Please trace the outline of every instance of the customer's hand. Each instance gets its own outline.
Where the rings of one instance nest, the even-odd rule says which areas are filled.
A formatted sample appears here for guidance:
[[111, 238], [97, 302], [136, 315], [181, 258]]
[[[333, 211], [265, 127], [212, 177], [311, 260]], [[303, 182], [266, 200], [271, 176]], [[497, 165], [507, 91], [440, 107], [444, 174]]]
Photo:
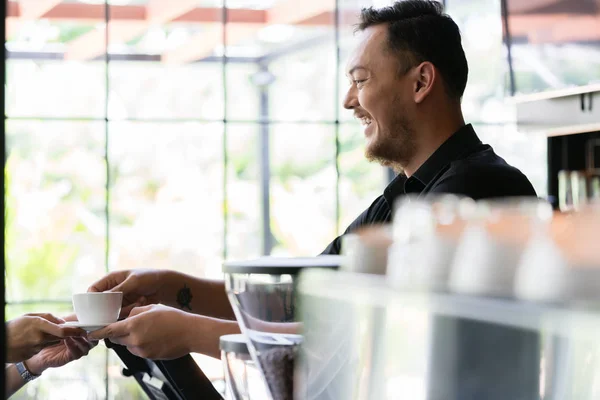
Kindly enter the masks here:
[[127, 319], [112, 324], [104, 328], [89, 334], [88, 338], [97, 340], [107, 338], [114, 343], [126, 346], [130, 352], [140, 357], [157, 360], [178, 358], [190, 353], [192, 346], [191, 340], [196, 336], [193, 331], [192, 314], [162, 305], [151, 305], [147, 306], [134, 308]]
[[70, 337], [63, 340], [57, 344], [44, 349], [30, 359], [26, 361], [26, 365], [30, 372], [36, 375], [41, 375], [47, 368], [56, 368], [61, 367], [68, 363], [79, 359], [87, 355], [92, 348], [96, 346], [98, 342], [79, 337]]
[[27, 314], [6, 323], [7, 339], [7, 362], [17, 362], [26, 360], [39, 352], [46, 347], [59, 343], [61, 339], [72, 336], [85, 336], [86, 332], [79, 328], [60, 326], [65, 321], [50, 314]]
[[120, 314], [122, 318], [128, 316], [133, 308], [150, 304], [155, 304], [160, 302], [160, 292], [163, 284], [162, 275], [163, 271], [157, 270], [125, 270], [112, 272], [93, 284], [88, 288], [88, 292], [102, 292], [106, 291], [119, 292], [123, 292], [123, 300], [122, 309]]

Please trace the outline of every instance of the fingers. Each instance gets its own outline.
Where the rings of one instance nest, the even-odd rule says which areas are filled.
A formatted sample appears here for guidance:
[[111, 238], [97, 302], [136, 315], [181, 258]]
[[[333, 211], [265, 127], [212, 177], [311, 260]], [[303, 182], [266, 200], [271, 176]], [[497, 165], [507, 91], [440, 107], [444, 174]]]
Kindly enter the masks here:
[[57, 340], [72, 336], [77, 336], [81, 337], [86, 335], [86, 332], [82, 329], [73, 327], [69, 327], [57, 325], [47, 320], [41, 318], [37, 320], [37, 326], [38, 330], [37, 339], [38, 343], [44, 347], [47, 347], [47, 343], [57, 342]]
[[63, 316], [62, 319], [66, 322], [68, 322], [77, 321], [77, 317], [75, 313], [74, 313]]
[[82, 338], [65, 338], [65, 343], [70, 352], [74, 357], [75, 360], [83, 356], [87, 355], [93, 346], [92, 343]]
[[127, 348], [130, 353], [141, 358], [147, 358], [145, 353], [141, 348], [133, 346], [128, 346]]
[[110, 340], [112, 343], [128, 347], [129, 349], [130, 345], [130, 337], [128, 336], [121, 336], [123, 337], [118, 337], [110, 338]]
[[120, 314], [120, 318], [124, 318], [128, 317], [133, 309], [138, 307], [145, 306], [147, 302], [146, 298], [142, 296], [134, 303], [122, 308]]
[[39, 319], [39, 326], [40, 330], [44, 333], [44, 337], [50, 340], [52, 337], [57, 338], [65, 338], [71, 336], [85, 336], [86, 332], [82, 329], [74, 327], [62, 326], [53, 323], [43, 319]]
[[129, 323], [128, 319], [123, 321], [117, 322], [109, 325], [103, 328], [90, 333], [87, 337], [92, 340], [98, 340], [102, 339], [109, 338], [114, 342], [113, 338], [117, 338], [129, 335]]
[[74, 340], [70, 338], [66, 338], [64, 341], [65, 345], [69, 351], [70, 357], [71, 360], [75, 360], [79, 358], [83, 355], [84, 351], [81, 348]]
[[57, 340], [49, 340], [45, 341], [38, 346], [37, 345], [36, 352], [38, 352], [46, 348], [55, 346], [61, 344], [61, 341], [63, 341], [59, 339]]
[[108, 290], [115, 291], [114, 289], [125, 281], [131, 272], [126, 270], [127, 271], [119, 271], [113, 272], [107, 275], [93, 284], [88, 288], [88, 292], [103, 292]]
[[56, 324], [61, 324], [65, 322], [64, 320], [49, 313], [30, 313], [25, 315], [30, 316], [39, 317]]
[[155, 305], [148, 305], [146, 306], [136, 307], [132, 309], [129, 315], [129, 317], [132, 317], [147, 311], [151, 310], [154, 306]]

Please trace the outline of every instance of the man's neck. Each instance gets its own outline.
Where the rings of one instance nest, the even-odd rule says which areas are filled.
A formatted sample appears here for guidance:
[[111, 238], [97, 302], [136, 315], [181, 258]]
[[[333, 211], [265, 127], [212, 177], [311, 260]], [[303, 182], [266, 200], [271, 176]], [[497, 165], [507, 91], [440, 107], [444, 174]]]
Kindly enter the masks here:
[[417, 134], [420, 140], [416, 154], [406, 165], [402, 166], [404, 174], [408, 177], [415, 173], [440, 146], [462, 127], [466, 124], [461, 112], [456, 115], [446, 118], [436, 118], [423, 124], [423, 127], [417, 129]]

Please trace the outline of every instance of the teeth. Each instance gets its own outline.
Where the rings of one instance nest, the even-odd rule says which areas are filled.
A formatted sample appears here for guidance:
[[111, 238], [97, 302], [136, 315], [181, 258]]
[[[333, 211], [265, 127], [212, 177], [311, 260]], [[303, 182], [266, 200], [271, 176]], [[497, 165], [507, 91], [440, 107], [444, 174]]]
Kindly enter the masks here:
[[369, 125], [371, 123], [371, 119], [366, 117], [362, 117], [364, 118], [360, 118], [362, 124], [365, 125]]

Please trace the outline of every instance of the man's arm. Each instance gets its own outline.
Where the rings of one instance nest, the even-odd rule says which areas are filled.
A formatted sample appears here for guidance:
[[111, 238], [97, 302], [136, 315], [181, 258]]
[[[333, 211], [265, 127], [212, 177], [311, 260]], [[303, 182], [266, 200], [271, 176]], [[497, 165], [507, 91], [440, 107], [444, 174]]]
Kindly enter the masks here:
[[[108, 338], [114, 343], [120, 344], [128, 347], [129, 351], [140, 357], [152, 359], [172, 359], [180, 357], [191, 352], [208, 355], [216, 358], [220, 358], [219, 339], [223, 335], [240, 333], [240, 328], [237, 322], [193, 314], [161, 305], [152, 305], [134, 308], [129, 318], [117, 322], [89, 334], [89, 339], [96, 340]], [[250, 323], [254, 329], [262, 332], [299, 333], [302, 324], [296, 323], [273, 323], [252, 319]]]
[[235, 316], [226, 293], [224, 281], [204, 279], [174, 271], [164, 271], [164, 278], [165, 283], [161, 291], [160, 300], [162, 304], [197, 314], [204, 315], [210, 317], [228, 320], [235, 320]]
[[172, 270], [153, 270], [136, 269], [112, 272], [90, 286], [89, 292], [99, 292], [110, 291], [123, 293], [123, 301], [121, 315], [126, 316], [136, 307], [160, 303], [182, 310], [197, 314], [201, 314], [217, 318], [231, 320], [235, 318], [226, 294], [224, 282], [199, 278]]

